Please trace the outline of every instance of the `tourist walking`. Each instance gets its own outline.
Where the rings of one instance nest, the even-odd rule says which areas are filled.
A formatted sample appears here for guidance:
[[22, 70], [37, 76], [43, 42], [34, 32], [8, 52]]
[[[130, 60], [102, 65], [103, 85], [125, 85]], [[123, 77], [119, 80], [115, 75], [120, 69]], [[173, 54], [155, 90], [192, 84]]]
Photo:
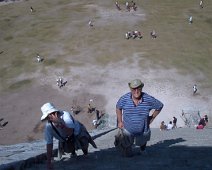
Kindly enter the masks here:
[[204, 1], [200, 0], [200, 4], [199, 2], [200, 8], [203, 8], [203, 2]]
[[[86, 155], [88, 154], [88, 149], [89, 143], [95, 148], [97, 147], [83, 124], [73, 118], [69, 112], [65, 111], [58, 110], [52, 103], [45, 103], [41, 108], [42, 114], [41, 121], [46, 121], [46, 124], [44, 132], [45, 139], [46, 143], [47, 157], [47, 170], [52, 170], [53, 166], [51, 161], [53, 154], [53, 138], [55, 138], [59, 141], [59, 145], [58, 152], [61, 154], [65, 152], [70, 153], [71, 153], [71, 157], [75, 157], [77, 156], [75, 150], [79, 149], [83, 149], [82, 150], [85, 156]], [[68, 145], [64, 144], [68, 143]]]
[[172, 121], [170, 121], [167, 126], [167, 130], [172, 130], [173, 128], [173, 126]]
[[193, 17], [191, 15], [189, 18], [189, 24], [192, 24], [193, 22]]
[[[141, 153], [145, 152], [147, 141], [151, 140], [150, 139], [151, 133], [149, 125], [151, 124], [156, 117], [161, 111], [163, 107], [163, 104], [158, 100], [146, 93], [142, 91], [144, 84], [144, 83], [140, 81], [142, 80], [136, 79], [128, 83], [130, 90], [131, 91], [121, 96], [116, 105], [116, 109], [118, 128], [123, 129], [123, 133], [130, 138], [131, 144], [129, 151], [126, 155], [127, 156], [131, 156], [134, 154], [130, 151], [132, 151], [132, 146], [134, 142], [136, 146], [140, 146], [140, 149]], [[150, 110], [154, 110], [151, 116], [149, 116]]]
[[196, 83], [193, 87], [193, 94], [194, 96], [197, 92], [197, 87]]
[[173, 128], [177, 128], [177, 118], [175, 117], [173, 117]]

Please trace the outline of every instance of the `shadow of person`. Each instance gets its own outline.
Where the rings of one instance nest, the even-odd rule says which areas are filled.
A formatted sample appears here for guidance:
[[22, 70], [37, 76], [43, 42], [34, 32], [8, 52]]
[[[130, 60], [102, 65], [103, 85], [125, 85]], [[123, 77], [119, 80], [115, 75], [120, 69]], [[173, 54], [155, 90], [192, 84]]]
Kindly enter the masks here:
[[4, 122], [5, 123], [1, 122], [5, 119], [4, 118], [0, 118], [0, 128], [1, 128], [5, 127], [8, 123], [8, 121]]
[[4, 127], [8, 124], [8, 120], [7, 122], [5, 122], [0, 126]]
[[[171, 168], [184, 170], [188, 169], [197, 170], [202, 169], [206, 170], [210, 170], [212, 166], [211, 158], [212, 154], [212, 146], [203, 147], [201, 146], [186, 146], [185, 144], [188, 140], [181, 138], [159, 140], [155, 138], [156, 142], [154, 144], [147, 146], [147, 155], [140, 154], [136, 154], [132, 157], [125, 157], [121, 156], [121, 153], [117, 150], [113, 144], [113, 138], [111, 138], [102, 134], [101, 142], [97, 149], [93, 150], [93, 152], [89, 152], [87, 156], [79, 155], [77, 159], [69, 158], [54, 162], [54, 168], [57, 169], [93, 169], [93, 170], [97, 169], [106, 170], [110, 169], [125, 170], [129, 170], [140, 169], [145, 170], [154, 169], [158, 169], [162, 167], [167, 170]], [[42, 169], [47, 165], [43, 162], [42, 164], [33, 165], [33, 168]], [[139, 147], [135, 147], [133, 151], [139, 151]]]

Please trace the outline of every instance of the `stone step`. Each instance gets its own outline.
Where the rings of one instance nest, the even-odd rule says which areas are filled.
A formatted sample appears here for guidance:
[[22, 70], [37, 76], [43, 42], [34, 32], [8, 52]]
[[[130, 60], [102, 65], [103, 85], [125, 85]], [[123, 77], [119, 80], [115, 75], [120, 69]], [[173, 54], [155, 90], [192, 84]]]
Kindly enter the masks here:
[[[69, 170], [83, 169], [102, 170], [119, 170], [140, 169], [145, 170], [154, 169], [158, 169], [162, 167], [163, 169], [182, 170], [192, 169], [193, 170], [212, 170], [212, 163], [211, 159], [212, 155], [212, 129], [197, 130], [190, 128], [179, 128], [174, 130], [166, 131], [161, 131], [158, 129], [152, 129], [152, 135], [151, 139], [148, 143], [147, 150], [147, 154], [140, 154], [138, 146], [133, 148], [134, 156], [130, 158], [123, 157], [116, 149], [114, 146], [114, 137], [118, 130], [114, 130], [107, 133], [103, 134], [96, 138], [95, 141], [98, 147], [97, 149], [89, 147], [89, 156], [83, 156], [81, 151], [77, 151], [78, 157], [76, 158], [69, 158], [69, 155], [64, 156], [60, 161], [55, 159], [54, 164], [54, 169]], [[40, 169], [46, 169], [45, 160], [41, 161], [43, 162], [29, 164], [29, 165], [22, 166], [22, 169], [27, 169], [31, 170]]]

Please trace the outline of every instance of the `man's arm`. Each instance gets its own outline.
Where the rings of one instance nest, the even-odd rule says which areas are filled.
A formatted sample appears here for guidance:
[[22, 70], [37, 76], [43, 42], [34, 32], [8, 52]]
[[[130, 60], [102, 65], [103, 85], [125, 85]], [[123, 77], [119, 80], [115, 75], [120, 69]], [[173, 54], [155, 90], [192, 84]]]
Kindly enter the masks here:
[[153, 121], [161, 111], [162, 110], [164, 105], [163, 104], [163, 103], [158, 100], [154, 98], [153, 97], [154, 101], [153, 100], [154, 109], [155, 109], [152, 115], [150, 116], [151, 118], [149, 123], [151, 124]]
[[150, 123], [150, 125], [153, 121], [161, 111], [162, 110], [155, 110], [151, 116]]
[[124, 126], [123, 127], [122, 114], [122, 110], [117, 108], [116, 110], [117, 118], [118, 128], [123, 128]]

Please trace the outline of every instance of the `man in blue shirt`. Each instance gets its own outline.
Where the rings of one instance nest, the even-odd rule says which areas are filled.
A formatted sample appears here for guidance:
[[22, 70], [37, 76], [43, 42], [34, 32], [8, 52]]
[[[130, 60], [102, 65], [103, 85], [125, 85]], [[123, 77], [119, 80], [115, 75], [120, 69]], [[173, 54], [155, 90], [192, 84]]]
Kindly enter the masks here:
[[[118, 101], [116, 105], [116, 109], [118, 128], [124, 129], [124, 134], [131, 138], [132, 144], [135, 142], [135, 145], [140, 146], [141, 152], [145, 151], [147, 142], [148, 141], [150, 140], [151, 132], [149, 126], [155, 118], [161, 111], [163, 107], [163, 103], [151, 96], [146, 93], [142, 92], [142, 88], [144, 87], [144, 83], [139, 80], [140, 79], [136, 79], [128, 83], [130, 90], [127, 94], [123, 95]], [[150, 110], [154, 110], [151, 116], [149, 116]]]

